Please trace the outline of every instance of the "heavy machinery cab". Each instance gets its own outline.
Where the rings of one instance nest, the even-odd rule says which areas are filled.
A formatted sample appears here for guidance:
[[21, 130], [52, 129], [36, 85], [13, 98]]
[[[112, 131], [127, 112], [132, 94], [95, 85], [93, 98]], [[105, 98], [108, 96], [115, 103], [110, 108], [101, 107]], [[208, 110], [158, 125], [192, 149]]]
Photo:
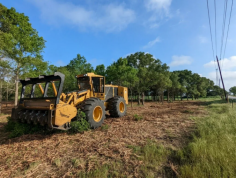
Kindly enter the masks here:
[[88, 74], [78, 75], [76, 76], [77, 78], [78, 85], [79, 91], [88, 90], [90, 90], [93, 97], [96, 97], [102, 100], [104, 100], [104, 91], [105, 81], [105, 77], [98, 75], [93, 74], [95, 73], [86, 73]]
[[90, 97], [95, 97], [100, 99], [106, 102], [111, 98], [115, 96], [120, 96], [124, 98], [126, 102], [127, 105], [128, 103], [128, 91], [126, 87], [123, 87], [115, 85], [105, 85], [105, 77], [100, 75], [97, 75], [93, 73], [86, 73], [88, 74], [78, 75], [76, 76], [77, 78], [78, 85], [79, 91], [88, 90], [90, 90], [92, 96]]

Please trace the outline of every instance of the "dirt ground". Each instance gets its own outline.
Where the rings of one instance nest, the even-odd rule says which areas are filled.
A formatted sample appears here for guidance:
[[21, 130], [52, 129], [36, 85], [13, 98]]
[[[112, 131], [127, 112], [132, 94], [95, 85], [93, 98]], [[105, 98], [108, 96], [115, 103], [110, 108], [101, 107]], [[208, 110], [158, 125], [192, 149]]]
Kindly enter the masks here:
[[[122, 162], [126, 168], [123, 174], [132, 177], [136, 175], [136, 167], [142, 163], [137, 158], [137, 162], [129, 158], [132, 154], [132, 150], [129, 145], [143, 146], [148, 140], [152, 140], [167, 147], [177, 149], [185, 145], [187, 138], [193, 130], [195, 126], [194, 121], [190, 118], [203, 116], [207, 113], [201, 102], [193, 101], [177, 101], [173, 103], [164, 102], [164, 104], [153, 102], [146, 102], [144, 106], [139, 106], [135, 103], [132, 109], [129, 105], [127, 115], [122, 118], [112, 118], [108, 116], [102, 127], [95, 130], [91, 130], [80, 134], [70, 135], [66, 133], [57, 133], [49, 135], [36, 134], [26, 135], [12, 139], [7, 139], [7, 134], [2, 130], [7, 121], [5, 116], [0, 116], [0, 177], [73, 177], [81, 171], [88, 172], [99, 166], [113, 162]], [[2, 108], [7, 113], [12, 108]], [[137, 117], [142, 118], [137, 122]], [[74, 163], [77, 159], [76, 167]]]
[[1, 112], [5, 114], [11, 114], [12, 109], [14, 106], [14, 102], [2, 102], [2, 108]]

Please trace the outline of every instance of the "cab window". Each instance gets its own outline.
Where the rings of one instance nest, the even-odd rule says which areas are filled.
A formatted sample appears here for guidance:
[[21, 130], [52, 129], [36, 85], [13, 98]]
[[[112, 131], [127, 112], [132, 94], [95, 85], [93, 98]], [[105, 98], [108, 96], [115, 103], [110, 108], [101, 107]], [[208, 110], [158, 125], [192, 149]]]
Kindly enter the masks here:
[[82, 77], [78, 78], [78, 86], [80, 91], [83, 90], [90, 90], [91, 89], [90, 86], [90, 82], [89, 77]]
[[104, 91], [104, 77], [92, 77], [93, 86], [94, 88], [93, 89], [95, 93], [103, 93]]

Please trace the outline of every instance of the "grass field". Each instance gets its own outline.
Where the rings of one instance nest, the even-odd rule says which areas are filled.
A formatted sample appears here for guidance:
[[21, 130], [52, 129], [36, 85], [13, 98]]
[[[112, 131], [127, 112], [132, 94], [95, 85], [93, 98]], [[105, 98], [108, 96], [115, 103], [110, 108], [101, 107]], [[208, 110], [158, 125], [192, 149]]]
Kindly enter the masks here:
[[34, 134], [28, 134], [11, 139], [8, 138], [11, 133], [5, 133], [4, 128], [7, 121], [5, 116], [0, 116], [0, 155], [2, 159], [0, 161], [0, 175], [4, 177], [96, 177], [186, 177], [236, 177], [236, 152], [234, 151], [236, 147], [236, 110], [230, 105], [219, 99], [210, 98], [212, 99], [203, 99], [196, 101], [187, 101], [161, 104], [154, 102], [148, 102], [144, 107], [128, 107], [128, 112], [127, 116], [117, 119], [108, 117], [101, 128], [71, 135], [66, 133]]
[[207, 110], [209, 111], [209, 115], [206, 117], [197, 120], [197, 129], [193, 135], [193, 137], [188, 145], [183, 149], [178, 151], [177, 156], [179, 160], [178, 164], [180, 165], [179, 170], [180, 175], [187, 178], [194, 177], [236, 177], [236, 154], [235, 150], [236, 146], [236, 108], [231, 108], [230, 104], [227, 104], [213, 100], [205, 101]]

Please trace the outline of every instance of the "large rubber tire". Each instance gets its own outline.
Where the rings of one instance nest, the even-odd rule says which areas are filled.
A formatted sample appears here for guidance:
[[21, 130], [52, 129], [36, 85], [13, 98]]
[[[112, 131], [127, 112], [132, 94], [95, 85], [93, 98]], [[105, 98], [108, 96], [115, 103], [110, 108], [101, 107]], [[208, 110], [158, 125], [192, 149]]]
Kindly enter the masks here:
[[90, 125], [90, 128], [94, 129], [101, 126], [103, 124], [105, 117], [105, 108], [104, 104], [100, 99], [96, 98], [90, 98], [86, 100], [85, 99], [83, 106], [82, 105], [81, 110], [85, 113], [86, 117], [86, 119]]
[[122, 117], [126, 114], [127, 108], [126, 103], [123, 97], [117, 96], [114, 97], [110, 99], [109, 99], [108, 103], [108, 107], [110, 115], [110, 116], [115, 117]]

